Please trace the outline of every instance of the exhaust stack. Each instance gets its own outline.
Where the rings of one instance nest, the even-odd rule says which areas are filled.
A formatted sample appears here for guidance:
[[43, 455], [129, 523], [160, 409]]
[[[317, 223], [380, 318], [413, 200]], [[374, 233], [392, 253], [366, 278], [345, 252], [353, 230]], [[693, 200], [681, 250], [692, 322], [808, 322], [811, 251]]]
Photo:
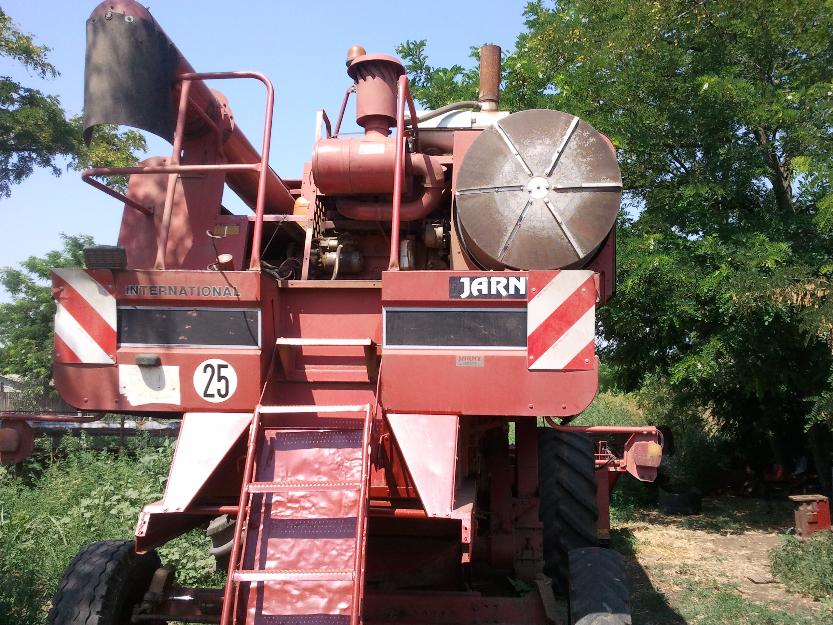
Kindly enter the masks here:
[[479, 70], [480, 76], [479, 99], [482, 111], [495, 111], [499, 110], [501, 72], [501, 48], [493, 44], [486, 44], [480, 47], [480, 66]]

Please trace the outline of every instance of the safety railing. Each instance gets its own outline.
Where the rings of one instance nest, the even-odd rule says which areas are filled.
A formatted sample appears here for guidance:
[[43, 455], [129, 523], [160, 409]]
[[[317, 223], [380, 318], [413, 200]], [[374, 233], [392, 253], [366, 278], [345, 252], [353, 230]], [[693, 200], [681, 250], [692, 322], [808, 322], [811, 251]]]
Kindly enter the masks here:
[[[154, 208], [146, 206], [94, 178], [129, 175], [169, 174], [166, 195], [160, 227], [160, 238], [154, 268], [164, 269], [177, 176], [186, 173], [207, 173], [243, 171], [258, 171], [258, 181], [255, 205], [255, 216], [249, 269], [259, 270], [266, 194], [266, 174], [268, 167], [273, 119], [274, 88], [270, 80], [263, 73], [250, 71], [190, 73], [181, 74], [177, 79], [181, 84], [172, 154], [168, 165], [158, 166], [108, 168], [90, 168], [81, 173], [83, 181], [149, 216], [154, 215]], [[230, 79], [256, 79], [265, 85], [267, 94], [260, 163], [226, 164], [181, 165], [180, 161], [191, 83], [200, 80], [225, 80]], [[198, 107], [194, 107], [203, 118], [219, 136], [221, 130], [214, 121]]]
[[404, 116], [406, 100], [409, 106], [410, 118], [415, 140], [415, 151], [419, 151], [418, 140], [418, 120], [408, 81], [407, 75], [403, 74], [398, 81], [397, 106], [397, 127], [393, 195], [392, 201], [389, 270], [395, 271], [399, 270], [400, 218], [402, 199], [402, 190], [405, 168], [405, 156], [407, 137], [405, 130], [405, 121]]

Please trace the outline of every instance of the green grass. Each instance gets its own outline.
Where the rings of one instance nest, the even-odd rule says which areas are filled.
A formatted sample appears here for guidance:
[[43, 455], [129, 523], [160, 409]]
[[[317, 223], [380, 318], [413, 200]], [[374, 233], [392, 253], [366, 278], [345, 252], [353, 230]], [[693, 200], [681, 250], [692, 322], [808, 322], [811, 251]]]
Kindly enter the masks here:
[[826, 625], [829, 613], [817, 616], [799, 616], [774, 606], [751, 602], [743, 597], [737, 590], [732, 587], [718, 584], [710, 585], [688, 581], [683, 583], [682, 588], [673, 598], [672, 607], [688, 623], [695, 623], [699, 625]]
[[[0, 467], [0, 625], [35, 625], [45, 622], [51, 596], [69, 560], [85, 545], [98, 540], [132, 538], [139, 510], [146, 504], [161, 498], [173, 448], [173, 441], [151, 444], [147, 441], [132, 442], [129, 448], [116, 452], [97, 449], [85, 438], [65, 438], [58, 451], [47, 449], [16, 468]], [[159, 551], [163, 560], [178, 565], [178, 580], [185, 584], [215, 585], [220, 577], [214, 571], [214, 560], [207, 554], [208, 540], [198, 530], [169, 543]]]
[[785, 536], [781, 545], [773, 550], [770, 555], [772, 573], [789, 588], [819, 598], [833, 599], [833, 533], [823, 531], [806, 540], [800, 540], [792, 536]]

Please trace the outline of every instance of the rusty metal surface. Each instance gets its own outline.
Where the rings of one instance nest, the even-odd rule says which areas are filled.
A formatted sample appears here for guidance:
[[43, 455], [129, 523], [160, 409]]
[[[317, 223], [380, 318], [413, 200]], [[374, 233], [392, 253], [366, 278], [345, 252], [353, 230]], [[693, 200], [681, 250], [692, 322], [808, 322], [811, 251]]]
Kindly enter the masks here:
[[587, 263], [603, 242], [614, 225], [621, 198], [621, 177], [614, 150], [608, 140], [586, 123], [571, 115], [552, 110], [530, 110], [511, 114], [483, 132], [468, 149], [456, 180], [456, 205], [460, 232], [465, 247], [476, 262], [488, 269], [550, 269], [580, 267]]
[[0, 465], [8, 465], [15, 464], [25, 459], [33, 452], [34, 446], [34, 432], [31, 426], [24, 421], [5, 421], [0, 420]]
[[499, 108], [501, 69], [501, 48], [493, 44], [486, 44], [480, 47], [479, 91], [479, 95], [478, 99], [481, 104], [481, 110], [486, 111], [497, 111]]
[[829, 500], [826, 496], [818, 494], [809, 494], [807, 495], [794, 495], [789, 497], [795, 506], [795, 524], [796, 534], [802, 539], [807, 538], [820, 531], [829, 531], [831, 527], [831, 516]]

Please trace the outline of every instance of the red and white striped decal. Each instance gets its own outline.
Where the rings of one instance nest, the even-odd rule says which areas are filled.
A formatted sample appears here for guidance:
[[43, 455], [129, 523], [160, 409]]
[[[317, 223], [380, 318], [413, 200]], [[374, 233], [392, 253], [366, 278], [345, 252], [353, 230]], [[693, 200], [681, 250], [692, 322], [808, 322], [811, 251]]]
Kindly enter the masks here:
[[595, 317], [596, 287], [593, 270], [563, 270], [558, 272], [544, 271], [529, 271], [527, 290], [527, 346], [529, 370], [584, 370], [593, 368], [595, 356]]
[[107, 270], [88, 270], [73, 268], [53, 269], [53, 290], [57, 304], [54, 328], [55, 340], [55, 361], [61, 363], [114, 364], [117, 339], [116, 321], [117, 309], [112, 286], [113, 282], [112, 273]]

